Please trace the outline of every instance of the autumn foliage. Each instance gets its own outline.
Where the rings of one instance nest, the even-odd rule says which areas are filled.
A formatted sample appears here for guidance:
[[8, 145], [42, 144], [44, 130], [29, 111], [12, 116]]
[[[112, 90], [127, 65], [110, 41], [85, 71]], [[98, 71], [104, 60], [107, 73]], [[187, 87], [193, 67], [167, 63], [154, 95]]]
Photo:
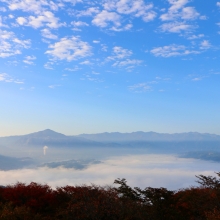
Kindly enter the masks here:
[[[94, 185], [89, 186], [85, 185], [77, 186], [66, 186], [53, 189], [47, 185], [43, 185], [32, 182], [28, 185], [22, 183], [18, 183], [4, 187], [0, 187], [0, 219], [3, 220], [57, 220], [67, 220], [71, 219], [78, 220], [165, 220], [220, 220], [220, 181], [217, 177], [199, 175], [198, 180], [199, 186], [183, 189], [176, 191], [171, 191], [164, 188], [156, 188], [148, 187], [144, 189], [128, 186], [125, 179], [119, 179], [115, 180], [115, 187], [102, 187]], [[220, 172], [216, 175], [220, 178]]]

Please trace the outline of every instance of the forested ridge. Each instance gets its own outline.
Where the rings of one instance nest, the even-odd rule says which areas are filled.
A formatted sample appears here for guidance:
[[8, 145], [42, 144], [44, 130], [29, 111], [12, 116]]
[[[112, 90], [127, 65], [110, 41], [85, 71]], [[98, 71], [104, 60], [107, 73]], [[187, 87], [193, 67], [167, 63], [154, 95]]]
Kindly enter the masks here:
[[27, 184], [19, 182], [13, 185], [3, 186], [0, 187], [0, 220], [57, 220], [55, 219], [65, 220], [71, 219], [78, 220], [170, 220], [216, 220], [220, 219], [220, 173], [216, 173], [218, 177], [198, 175], [197, 180], [200, 186], [181, 189], [176, 191], [172, 191], [165, 188], [156, 188], [148, 187], [144, 189], [130, 187], [125, 179], [116, 179], [113, 186], [107, 186], [103, 187], [95, 185], [66, 186], [53, 189], [46, 184], [42, 185], [34, 182]]

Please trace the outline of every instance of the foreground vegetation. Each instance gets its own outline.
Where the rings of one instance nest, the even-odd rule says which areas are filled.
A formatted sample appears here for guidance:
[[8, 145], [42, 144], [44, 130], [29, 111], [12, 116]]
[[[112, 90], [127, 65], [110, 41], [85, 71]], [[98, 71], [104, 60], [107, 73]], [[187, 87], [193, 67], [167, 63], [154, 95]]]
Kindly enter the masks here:
[[137, 187], [133, 188], [128, 186], [125, 179], [118, 179], [114, 182], [118, 187], [102, 187], [94, 185], [90, 186], [85, 185], [79, 186], [70, 186], [60, 187], [53, 189], [47, 185], [43, 185], [32, 182], [28, 185], [21, 183], [4, 187], [0, 187], [0, 219], [3, 220], [45, 220], [57, 220], [67, 220], [71, 219], [78, 220], [158, 220], [188, 220], [216, 220], [220, 219], [220, 173], [216, 173], [217, 177], [198, 175], [198, 180], [199, 186], [182, 189], [175, 191], [171, 191], [164, 188], [154, 188], [148, 187], [143, 190]]

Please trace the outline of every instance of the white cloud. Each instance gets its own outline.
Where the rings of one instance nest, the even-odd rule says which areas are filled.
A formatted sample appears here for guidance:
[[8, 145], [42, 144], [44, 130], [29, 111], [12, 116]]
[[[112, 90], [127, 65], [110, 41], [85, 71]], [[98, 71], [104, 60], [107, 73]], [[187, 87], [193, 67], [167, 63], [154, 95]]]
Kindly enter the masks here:
[[47, 54], [51, 55], [54, 59], [65, 60], [70, 61], [75, 60], [89, 56], [93, 55], [92, 54], [91, 49], [92, 49], [90, 45], [86, 42], [81, 41], [78, 37], [72, 36], [74, 37], [68, 38], [63, 38], [58, 42], [57, 42], [54, 44], [49, 45], [49, 48], [52, 50], [47, 50], [46, 53]]
[[10, 14], [7, 16], [11, 19], [15, 18], [14, 17], [14, 15]]
[[48, 6], [49, 6], [50, 9], [54, 11], [58, 11], [60, 6], [59, 2], [58, 4], [57, 4], [52, 1], [50, 1]]
[[85, 22], [79, 21], [74, 21], [70, 23], [72, 24], [70, 25], [73, 25], [75, 27], [71, 30], [78, 31], [83, 31], [78, 27], [89, 26], [89, 24]]
[[19, 47], [25, 48], [26, 49], [30, 48], [31, 41], [29, 40], [21, 40], [17, 38], [13, 38], [12, 41]]
[[109, 60], [122, 59], [123, 59], [132, 55], [132, 51], [127, 49], [121, 48], [123, 47], [116, 46], [114, 47], [113, 48], [113, 55], [106, 58]]
[[10, 32], [3, 30], [0, 29], [0, 38], [1, 40], [5, 40], [10, 39], [14, 37], [14, 33], [12, 32]]
[[183, 31], [190, 31], [195, 28], [195, 26], [187, 24], [183, 22], [172, 22], [170, 23], [165, 23], [160, 26], [161, 31], [165, 32], [178, 33], [182, 32]]
[[175, 12], [179, 10], [180, 9], [190, 1], [188, 0], [168, 0], [168, 1], [171, 5], [172, 6], [168, 9], [171, 11]]
[[200, 49], [209, 49], [211, 47], [211, 43], [207, 40], [203, 40], [200, 45]]
[[75, 27], [73, 27], [72, 30], [75, 31], [82, 31], [82, 29]]
[[83, 68], [80, 68], [77, 66], [73, 68], [65, 68], [66, 71], [69, 71], [74, 72], [79, 70]]
[[76, 5], [78, 3], [83, 3], [83, 0], [61, 0], [64, 2], [68, 2], [72, 4], [72, 5]]
[[204, 34], [201, 34], [197, 35], [193, 35], [187, 38], [187, 39], [192, 40], [203, 38], [205, 35]]
[[113, 49], [112, 56], [108, 56], [106, 60], [109, 61], [113, 61], [115, 62], [111, 65], [115, 67], [116, 66], [121, 67], [130, 65], [134, 66], [132, 67], [133, 69], [135, 65], [138, 65], [143, 62], [142, 60], [132, 59], [128, 59], [128, 57], [129, 57], [133, 54], [131, 50], [126, 49], [119, 46], [114, 46]]
[[155, 13], [157, 12], [151, 11], [149, 12], [144, 14], [144, 16], [142, 16], [142, 19], [146, 22], [147, 22], [151, 21], [155, 19], [157, 14]]
[[98, 44], [101, 42], [97, 40], [93, 40], [93, 43]]
[[17, 10], [30, 11], [36, 13], [40, 13], [42, 10], [42, 6], [48, 5], [48, 3], [47, 1], [37, 0], [12, 0], [10, 1], [11, 0], [7, 1], [9, 9], [12, 10]]
[[76, 14], [77, 17], [86, 16], [93, 16], [94, 14], [98, 14], [100, 11], [98, 7], [89, 7], [91, 8], [86, 9], [88, 10], [78, 11]]
[[[182, 10], [183, 10], [185, 5], [190, 1], [188, 0], [169, 0], [167, 1], [171, 4], [170, 8], [169, 8], [167, 13], [161, 15], [160, 18], [163, 22], [164, 21], [174, 20], [174, 19], [182, 17]], [[184, 12], [187, 13], [187, 10]], [[192, 12], [192, 9], [191, 10]]]
[[92, 71], [92, 74], [95, 75], [100, 75], [100, 73], [98, 72]]
[[[81, 78], [81, 80], [87, 80], [97, 83], [101, 83], [104, 81], [96, 77], [95, 79], [95, 77], [90, 75], [91, 74], [84, 74], [84, 78]], [[94, 75], [99, 75], [97, 74], [91, 73]]]
[[29, 65], [33, 65], [34, 64], [33, 60], [36, 60], [36, 57], [34, 56], [26, 56], [24, 60], [22, 61], [25, 63]]
[[108, 48], [108, 46], [104, 44], [101, 44], [101, 48], [102, 46], [101, 50], [105, 52], [107, 52]]
[[5, 73], [0, 73], [0, 81], [5, 81], [6, 83], [8, 78], [9, 78], [7, 74]]
[[53, 39], [57, 39], [58, 37], [56, 35], [52, 34], [50, 30], [48, 29], [44, 29], [40, 31], [42, 32], [41, 33], [44, 38]]
[[104, 27], [108, 26], [109, 22], [114, 24], [117, 28], [118, 27], [121, 25], [120, 18], [121, 20], [121, 16], [114, 12], [109, 12], [105, 10], [103, 10], [103, 11], [96, 15], [92, 21], [93, 24], [100, 27]]
[[216, 4], [219, 8], [220, 6], [220, 2], [217, 2]]
[[59, 23], [59, 18], [55, 17], [53, 13], [49, 11], [45, 11], [36, 17], [34, 16], [29, 16], [28, 18], [22, 17], [18, 17], [16, 20], [19, 25], [31, 26], [32, 27], [36, 29], [41, 27], [46, 26], [50, 28], [54, 28], [55, 29], [65, 25], [65, 23]]
[[15, 79], [7, 74], [5, 73], [0, 73], [0, 82], [14, 83], [19, 84], [23, 84], [24, 82], [20, 80]]
[[152, 90], [151, 86], [150, 86], [146, 83], [141, 83], [137, 84], [127, 87], [130, 88], [128, 89], [137, 93], [143, 92], [150, 91]]
[[197, 78], [193, 78], [192, 81], [199, 81], [203, 79], [201, 78], [195, 77]]
[[7, 11], [5, 7], [0, 7], [0, 11], [2, 12], [6, 12]]
[[0, 27], [9, 27], [5, 24], [3, 24], [3, 21], [1, 15], [0, 18]]
[[72, 21], [71, 24], [75, 27], [85, 26], [89, 26], [89, 24], [85, 22], [81, 21]]
[[208, 18], [208, 17], [204, 15], [199, 17], [201, 21], [202, 20], [207, 20]]
[[0, 30], [0, 57], [3, 58], [4, 58], [16, 55], [21, 54], [21, 49], [26, 48], [24, 49], [28, 49], [30, 47], [31, 41], [29, 40], [21, 40], [17, 38], [13, 32], [6, 31], [4, 30]]
[[119, 0], [111, 1], [107, 0], [103, 5], [105, 10], [112, 11], [114, 10], [121, 14], [131, 15], [135, 17], [140, 17], [146, 22], [152, 21], [156, 17], [156, 13], [152, 10], [153, 8], [153, 4], [144, 4], [146, 3], [142, 0]]
[[127, 59], [123, 61], [118, 61], [113, 64], [112, 66], [121, 66], [134, 65], [138, 65], [142, 63], [143, 61], [142, 60], [132, 59]]
[[186, 7], [182, 9], [181, 19], [182, 18], [184, 20], [192, 20], [198, 18], [200, 14], [194, 9], [196, 8], [190, 7]]
[[155, 48], [150, 51], [154, 56], [159, 57], [159, 56], [167, 58], [167, 57], [171, 57], [187, 55], [192, 54], [197, 54], [201, 53], [201, 52], [193, 50], [188, 50], [185, 46], [181, 45], [177, 45], [173, 44], [168, 46], [160, 47]]
[[53, 13], [49, 11], [46, 11], [44, 12], [40, 15], [36, 17], [32, 16], [29, 16], [28, 20], [28, 24], [27, 25], [32, 27], [34, 28], [38, 28], [44, 26], [46, 26], [50, 28], [58, 28], [66, 24], [60, 23], [59, 22], [59, 18], [55, 17]]
[[54, 63], [52, 62], [48, 62], [44, 64], [44, 68], [46, 69], [53, 70], [53, 67], [52, 67]]
[[185, 7], [185, 5], [190, 1], [188, 0], [168, 0], [168, 1], [171, 5], [167, 13], [162, 14], [160, 17], [161, 20], [166, 22], [169, 21], [169, 23], [165, 23], [159, 27], [163, 30], [161, 31], [166, 31], [176, 33], [178, 33], [182, 31], [190, 31], [197, 27], [194, 24], [190, 23], [191, 24], [186, 23], [186, 22], [197, 19], [207, 19], [203, 16], [200, 16], [200, 15], [196, 10], [194, 7]]
[[152, 9], [153, 8], [153, 4], [148, 4], [147, 6], [143, 0], [121, 0], [116, 3], [117, 10], [118, 12], [122, 14], [134, 14], [134, 16], [139, 17], [145, 17], [147, 15], [147, 11]]
[[50, 89], [54, 89], [61, 86], [62, 85], [50, 85], [48, 86]]
[[94, 63], [92, 63], [88, 60], [86, 60], [79, 63], [82, 65], [92, 65]]
[[24, 25], [28, 23], [27, 19], [23, 17], [18, 17], [16, 20], [19, 25]]
[[9, 9], [13, 11], [14, 10], [21, 10], [27, 12], [32, 12], [36, 14], [41, 14], [44, 10], [48, 10], [48, 8], [52, 10], [58, 10], [59, 4], [55, 4], [53, 1], [41, 0], [6, 0], [6, 1], [8, 4]]
[[129, 24], [125, 25], [125, 26], [120, 28], [114, 27], [113, 27], [109, 29], [117, 32], [130, 30], [133, 26], [132, 24]]

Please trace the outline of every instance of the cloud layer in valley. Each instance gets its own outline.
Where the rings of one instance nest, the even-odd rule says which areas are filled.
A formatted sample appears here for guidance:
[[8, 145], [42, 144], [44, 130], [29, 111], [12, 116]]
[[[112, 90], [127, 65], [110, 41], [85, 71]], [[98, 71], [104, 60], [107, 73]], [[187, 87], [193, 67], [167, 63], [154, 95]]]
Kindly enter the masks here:
[[194, 185], [196, 185], [196, 179], [195, 175], [214, 175], [214, 171], [218, 171], [219, 164], [200, 160], [178, 158], [173, 155], [158, 155], [151, 154], [147, 155], [130, 155], [117, 157], [113, 157], [103, 161], [103, 163], [90, 165], [89, 167], [83, 170], [67, 169], [61, 167], [52, 169], [43, 167], [36, 169], [28, 169], [5, 171], [0, 171], [1, 181], [1, 185], [13, 184], [19, 181], [28, 183], [34, 181], [40, 183], [46, 183], [53, 187], [66, 185], [87, 184], [93, 183], [99, 185], [112, 185], [116, 178], [126, 178], [129, 185], [144, 188], [149, 186], [154, 187], [166, 187], [170, 189], [177, 189]]

